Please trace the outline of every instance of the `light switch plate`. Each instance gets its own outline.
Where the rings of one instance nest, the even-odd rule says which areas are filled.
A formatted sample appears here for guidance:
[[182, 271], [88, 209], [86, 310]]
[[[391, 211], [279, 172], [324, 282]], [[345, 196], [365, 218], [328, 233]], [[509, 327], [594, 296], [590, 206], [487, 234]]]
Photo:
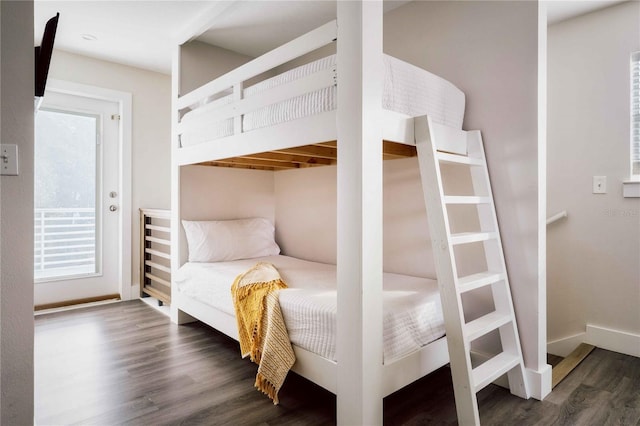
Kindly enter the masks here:
[[606, 194], [606, 176], [593, 176], [593, 191], [592, 189], [593, 194]]
[[18, 149], [17, 145], [13, 144], [0, 144], [0, 175], [18, 176]]

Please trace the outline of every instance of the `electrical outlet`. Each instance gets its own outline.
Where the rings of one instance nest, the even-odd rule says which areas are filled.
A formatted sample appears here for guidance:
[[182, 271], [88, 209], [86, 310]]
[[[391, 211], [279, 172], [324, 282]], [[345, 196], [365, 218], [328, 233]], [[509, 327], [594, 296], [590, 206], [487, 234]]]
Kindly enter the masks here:
[[593, 194], [606, 194], [606, 176], [593, 176], [593, 191], [592, 189]]
[[13, 144], [0, 144], [0, 174], [3, 175], [18, 176], [18, 149], [17, 145]]

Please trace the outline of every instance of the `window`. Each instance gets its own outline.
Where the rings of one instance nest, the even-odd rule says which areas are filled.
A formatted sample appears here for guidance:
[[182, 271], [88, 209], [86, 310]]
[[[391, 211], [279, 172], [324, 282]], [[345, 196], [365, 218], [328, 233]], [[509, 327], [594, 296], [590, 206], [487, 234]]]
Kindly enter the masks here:
[[631, 175], [636, 178], [640, 178], [640, 51], [632, 54], [631, 59]]
[[35, 211], [34, 223], [35, 227], [34, 277], [37, 281], [61, 277], [68, 277], [98, 273], [97, 251], [97, 200], [96, 196], [98, 164], [100, 160], [97, 142], [99, 117], [82, 113], [50, 109], [41, 109], [35, 117]]

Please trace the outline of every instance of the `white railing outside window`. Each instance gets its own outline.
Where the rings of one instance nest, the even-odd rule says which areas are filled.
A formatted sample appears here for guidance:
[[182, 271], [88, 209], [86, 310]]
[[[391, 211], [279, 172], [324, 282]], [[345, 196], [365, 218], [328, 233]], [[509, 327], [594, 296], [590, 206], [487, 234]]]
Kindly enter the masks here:
[[90, 274], [96, 273], [96, 217], [94, 208], [36, 208], [34, 222], [35, 227], [34, 268], [35, 280], [41, 280], [51, 278]]

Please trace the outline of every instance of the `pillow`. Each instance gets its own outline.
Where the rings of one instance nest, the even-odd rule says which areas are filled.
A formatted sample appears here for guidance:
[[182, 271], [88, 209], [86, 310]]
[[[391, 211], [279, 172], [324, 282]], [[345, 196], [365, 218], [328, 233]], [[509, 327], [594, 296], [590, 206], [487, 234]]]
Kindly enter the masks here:
[[214, 262], [253, 258], [280, 254], [280, 249], [274, 239], [274, 227], [269, 220], [262, 218], [215, 221], [189, 221], [183, 220], [182, 224], [186, 234], [190, 262]]

